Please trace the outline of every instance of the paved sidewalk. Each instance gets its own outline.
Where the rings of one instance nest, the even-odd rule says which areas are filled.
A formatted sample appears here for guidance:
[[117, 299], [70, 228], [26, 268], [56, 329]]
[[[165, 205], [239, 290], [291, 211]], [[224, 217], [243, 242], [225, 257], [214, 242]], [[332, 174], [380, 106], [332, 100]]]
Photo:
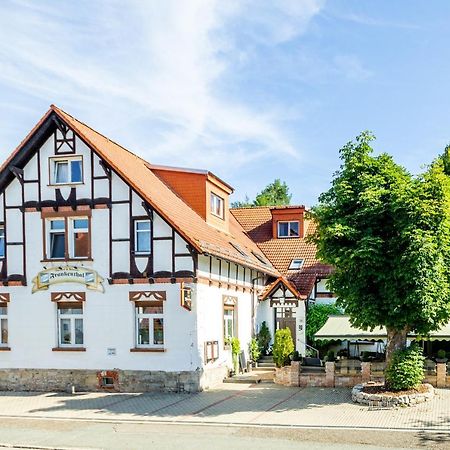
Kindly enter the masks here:
[[63, 419], [124, 422], [131, 421], [143, 422], [192, 423], [215, 424], [316, 427], [334, 427], [413, 430], [437, 430], [450, 432], [450, 390], [437, 390], [437, 396], [433, 401], [415, 406], [396, 409], [370, 410], [366, 407], [352, 403], [349, 389], [289, 388], [269, 384], [247, 385], [223, 384], [220, 388], [196, 394], [183, 394], [154, 393], [138, 394], [82, 393], [73, 395], [58, 393], [24, 393], [4, 392], [0, 393], [0, 417]]

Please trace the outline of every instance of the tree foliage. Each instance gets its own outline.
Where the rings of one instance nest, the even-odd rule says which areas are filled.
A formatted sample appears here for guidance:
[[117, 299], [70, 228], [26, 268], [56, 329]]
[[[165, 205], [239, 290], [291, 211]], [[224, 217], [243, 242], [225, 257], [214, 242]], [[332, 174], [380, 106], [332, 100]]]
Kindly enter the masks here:
[[397, 350], [393, 355], [392, 359], [385, 371], [386, 385], [390, 390], [405, 390], [417, 388], [420, 385], [424, 378], [424, 369], [423, 371], [424, 358], [421, 350], [418, 345], [414, 344], [409, 347], [409, 348], [401, 350]]
[[331, 290], [337, 294], [337, 304], [345, 310], [354, 326], [364, 329], [372, 329], [377, 326], [386, 326], [388, 333], [388, 356], [394, 349], [405, 347], [407, 333], [413, 331], [424, 335], [439, 328], [450, 319], [450, 273], [449, 178], [446, 173], [450, 169], [448, 148], [443, 156], [435, 160], [422, 175], [414, 177], [385, 153], [374, 157], [370, 143], [374, 136], [365, 131], [356, 140], [345, 145], [340, 152], [341, 168], [335, 173], [331, 188], [320, 196], [318, 205], [311, 212], [318, 226], [313, 239], [318, 249], [318, 256], [321, 260], [334, 266], [335, 270], [329, 281]]
[[277, 367], [282, 367], [286, 365], [290, 364], [290, 360], [289, 356], [294, 352], [294, 345], [290, 329], [286, 328], [284, 329], [280, 329], [275, 332], [274, 342], [273, 347], [273, 360]]
[[287, 182], [283, 182], [279, 179], [275, 179], [274, 182], [265, 187], [256, 197], [254, 203], [255, 206], [274, 206], [289, 205], [291, 200], [292, 195], [289, 193], [289, 189], [286, 183]]
[[263, 355], [267, 355], [269, 349], [271, 338], [271, 334], [266, 322], [264, 320], [261, 324], [261, 325], [260, 329], [257, 335], [257, 340], [260, 351]]
[[314, 337], [315, 333], [321, 329], [325, 324], [327, 320], [330, 315], [341, 315], [342, 313], [340, 308], [334, 304], [316, 304], [309, 307], [307, 311], [306, 328], [306, 336], [309, 342], [313, 343], [315, 341]]
[[276, 179], [264, 188], [261, 192], [257, 194], [254, 201], [250, 201], [249, 197], [246, 195], [244, 201], [236, 201], [231, 204], [232, 208], [237, 208], [257, 206], [276, 206], [289, 205], [291, 200], [292, 195], [289, 192], [289, 188], [285, 182], [283, 182], [279, 179]]

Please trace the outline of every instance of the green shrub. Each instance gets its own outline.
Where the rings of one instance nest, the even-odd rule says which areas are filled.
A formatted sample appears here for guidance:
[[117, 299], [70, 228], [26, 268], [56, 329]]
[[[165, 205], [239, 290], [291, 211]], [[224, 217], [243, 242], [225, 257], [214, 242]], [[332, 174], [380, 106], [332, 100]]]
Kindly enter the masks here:
[[254, 362], [258, 361], [259, 358], [261, 354], [257, 340], [254, 338], [252, 338], [249, 344], [249, 353], [252, 361]]
[[329, 362], [334, 362], [335, 360], [335, 354], [333, 350], [329, 350], [326, 355], [326, 361]]
[[366, 351], [363, 351], [361, 355], [361, 359], [363, 362], [367, 362], [370, 361], [370, 352]]
[[414, 344], [407, 348], [394, 352], [390, 363], [386, 369], [385, 373], [386, 387], [392, 390], [402, 390], [413, 389], [420, 385], [424, 377], [424, 373], [423, 369], [424, 359], [421, 348]]
[[437, 358], [440, 359], [446, 359], [446, 351], [442, 349], [438, 350], [437, 354]]
[[229, 341], [230, 347], [231, 345], [232, 359], [233, 363], [234, 371], [237, 375], [239, 372], [239, 355], [241, 350], [240, 347], [240, 342], [238, 338], [234, 337], [232, 337]]
[[271, 334], [269, 329], [265, 321], [261, 322], [261, 327], [257, 336], [258, 345], [261, 353], [265, 356], [268, 352], [268, 348], [269, 349], [271, 338]]
[[300, 353], [296, 350], [296, 352], [295, 350], [292, 357], [292, 361], [301, 361], [302, 359], [302, 357]]
[[294, 349], [294, 345], [290, 329], [286, 328], [284, 329], [276, 330], [273, 348], [273, 359], [277, 367], [282, 367], [290, 364], [290, 360], [289, 356], [293, 353]]

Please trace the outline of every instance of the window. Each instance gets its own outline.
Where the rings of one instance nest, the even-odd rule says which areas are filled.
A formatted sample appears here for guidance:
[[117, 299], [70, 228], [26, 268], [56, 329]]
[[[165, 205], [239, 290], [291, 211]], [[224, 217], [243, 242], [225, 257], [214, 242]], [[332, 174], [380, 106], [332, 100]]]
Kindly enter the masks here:
[[291, 264], [290, 262], [289, 270], [298, 270], [302, 268], [304, 263], [304, 259], [292, 259]]
[[227, 341], [234, 337], [237, 337], [237, 297], [225, 296], [223, 298], [224, 304], [223, 308], [224, 328], [224, 337], [225, 345], [227, 345]]
[[65, 223], [65, 219], [60, 219], [56, 220], [50, 220], [49, 239], [49, 258], [54, 259], [63, 259], [65, 256], [65, 244], [66, 240]]
[[48, 219], [47, 223], [47, 228], [48, 232], [47, 239], [47, 257], [50, 259], [85, 259], [90, 257], [90, 244], [89, 221], [89, 217], [71, 217], [67, 218]]
[[8, 328], [7, 307], [7, 303], [3, 302], [4, 303], [0, 303], [0, 346], [7, 346], [8, 342]]
[[212, 214], [223, 219], [224, 217], [224, 202], [223, 198], [220, 197], [213, 193], [211, 193], [211, 206], [210, 204]]
[[65, 158], [51, 159], [51, 184], [69, 184], [82, 183], [83, 180], [82, 159], [81, 157], [76, 157], [74, 158]]
[[82, 218], [78, 219], [71, 219], [72, 229], [72, 237], [71, 241], [72, 245], [72, 256], [75, 258], [87, 258], [89, 255], [89, 222], [87, 218]]
[[248, 256], [245, 251], [236, 243], [234, 242], [230, 242], [231, 245], [238, 251], [240, 255], [245, 256], [243, 257], [248, 258], [249, 254]]
[[142, 304], [136, 303], [136, 331], [137, 341], [136, 343], [137, 347], [157, 347], [161, 348], [164, 344], [164, 328], [163, 305], [163, 301], [155, 301], [151, 302], [142, 302]]
[[279, 238], [290, 237], [299, 237], [299, 221], [281, 221], [279, 222], [278, 223], [278, 236]]
[[58, 312], [59, 342], [59, 346], [64, 347], [62, 346], [78, 347], [83, 346], [84, 342], [83, 319], [83, 310], [82, 303], [70, 303], [58, 303]]
[[134, 223], [135, 254], [140, 255], [145, 255], [151, 253], [151, 229], [149, 220], [136, 220]]
[[4, 258], [5, 256], [5, 230], [4, 225], [0, 225], [0, 259]]

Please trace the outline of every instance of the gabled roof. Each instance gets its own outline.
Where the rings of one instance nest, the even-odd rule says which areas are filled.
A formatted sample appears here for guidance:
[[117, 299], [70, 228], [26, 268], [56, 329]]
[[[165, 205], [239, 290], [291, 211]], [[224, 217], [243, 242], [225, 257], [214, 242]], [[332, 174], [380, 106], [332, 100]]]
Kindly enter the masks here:
[[[223, 232], [207, 224], [204, 220], [149, 168], [149, 163], [91, 128], [52, 104], [49, 110], [2, 166], [0, 174], [7, 169], [8, 165], [22, 160], [21, 152], [25, 145], [46, 121], [54, 114], [62, 120], [128, 184], [152, 207], [189, 243], [200, 253], [206, 253], [232, 261], [274, 276], [279, 276], [278, 271], [270, 264], [263, 264], [251, 252], [258, 252], [258, 247], [246, 234], [235, 218], [230, 214], [230, 233]], [[247, 250], [248, 256], [244, 257], [233, 247], [232, 243], [236, 243]]]
[[280, 285], [283, 285], [293, 296], [297, 298], [306, 299], [306, 295], [301, 295], [295, 287], [285, 278], [281, 276], [265, 287], [264, 291], [260, 294], [260, 300], [263, 301], [279, 288]]
[[[316, 245], [307, 241], [306, 237], [314, 233], [315, 225], [313, 221], [306, 219], [304, 221], [304, 231], [305, 237], [301, 238], [277, 239], [273, 238], [272, 219], [272, 210], [286, 208], [290, 209], [303, 208], [303, 206], [269, 207], [271, 206], [264, 206], [262, 207], [248, 207], [231, 209], [231, 212], [247, 233], [248, 235], [258, 246], [275, 268], [293, 284], [302, 296], [308, 296], [314, 286], [315, 282], [318, 277], [327, 277], [332, 271], [331, 266], [321, 263], [316, 256]], [[300, 270], [289, 270], [291, 260], [299, 258], [304, 260], [304, 264]]]

